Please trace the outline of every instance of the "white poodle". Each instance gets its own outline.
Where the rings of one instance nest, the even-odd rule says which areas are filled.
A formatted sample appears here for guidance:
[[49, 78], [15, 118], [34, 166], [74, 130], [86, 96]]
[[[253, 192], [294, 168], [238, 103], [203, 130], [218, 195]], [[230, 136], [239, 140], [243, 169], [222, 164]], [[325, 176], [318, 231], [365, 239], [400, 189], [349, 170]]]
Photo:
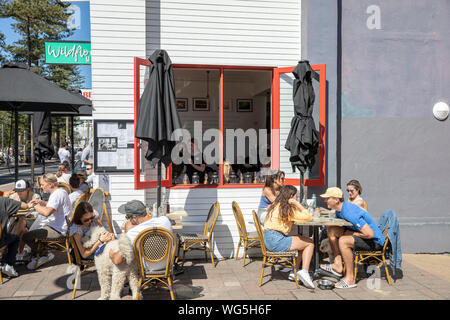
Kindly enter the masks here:
[[[101, 290], [101, 295], [99, 300], [110, 300], [120, 299], [120, 294], [126, 279], [128, 277], [131, 290], [134, 298], [136, 297], [138, 290], [138, 267], [135, 258], [132, 246], [126, 234], [122, 233], [118, 239], [106, 243], [103, 252], [94, 258]], [[92, 247], [99, 238], [102, 233], [106, 231], [104, 227], [95, 226], [89, 230], [82, 240], [84, 247], [88, 248]], [[115, 252], [119, 251], [126, 261], [116, 266], [109, 257], [109, 253], [112, 248]]]

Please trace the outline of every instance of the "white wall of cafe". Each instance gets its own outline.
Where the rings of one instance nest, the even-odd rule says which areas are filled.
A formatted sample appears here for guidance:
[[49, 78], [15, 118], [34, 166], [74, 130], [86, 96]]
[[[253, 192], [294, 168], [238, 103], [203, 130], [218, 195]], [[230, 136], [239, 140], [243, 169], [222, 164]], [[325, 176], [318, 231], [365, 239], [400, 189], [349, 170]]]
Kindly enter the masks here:
[[[285, 0], [273, 1], [265, 0], [243, 1], [231, 0], [226, 2], [217, 0], [206, 1], [196, 0], [177, 1], [173, 0], [158, 1], [154, 0], [90, 0], [92, 57], [92, 98], [94, 107], [93, 120], [118, 119], [133, 120], [133, 57], [147, 58], [155, 49], [165, 49], [169, 54], [173, 63], [180, 64], [235, 65], [246, 66], [294, 66], [300, 59], [300, 27], [300, 0]], [[251, 210], [257, 209], [261, 192], [261, 188], [241, 188], [213, 189], [170, 189], [165, 195], [173, 206], [183, 206], [190, 215], [184, 219], [184, 232], [201, 232], [207, 212], [213, 202], [219, 201], [221, 209], [214, 236], [215, 254], [218, 258], [233, 256], [239, 237], [231, 207], [231, 201], [237, 201], [243, 211], [250, 230], [254, 230], [252, 224]], [[116, 209], [127, 200], [138, 199], [150, 204], [156, 200], [155, 190], [135, 190], [133, 172], [124, 174], [110, 173], [111, 213], [116, 231], [120, 232], [119, 226], [123, 224], [124, 218]], [[289, 121], [281, 119], [280, 126], [289, 125]], [[285, 117], [293, 116], [289, 111]]]

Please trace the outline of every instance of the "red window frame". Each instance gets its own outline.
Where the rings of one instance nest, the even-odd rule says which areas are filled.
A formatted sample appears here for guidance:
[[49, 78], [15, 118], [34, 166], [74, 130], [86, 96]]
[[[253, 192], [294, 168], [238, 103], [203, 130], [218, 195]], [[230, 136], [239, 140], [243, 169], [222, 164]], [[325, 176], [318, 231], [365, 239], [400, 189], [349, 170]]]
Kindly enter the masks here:
[[[271, 117], [272, 137], [272, 169], [279, 169], [279, 138], [277, 129], [279, 129], [279, 74], [291, 72], [295, 67], [282, 68], [268, 67], [242, 66], [208, 65], [182, 64], [173, 64], [173, 68], [210, 69], [219, 70], [220, 74], [219, 83], [219, 131], [222, 133], [219, 139], [219, 159], [223, 159], [223, 76], [225, 70], [261, 70], [272, 71], [272, 113]], [[313, 70], [320, 72], [320, 79], [319, 83], [320, 89], [319, 98], [320, 148], [319, 146], [320, 175], [320, 179], [305, 179], [304, 184], [310, 186], [323, 186], [325, 179], [325, 156], [324, 152], [325, 144], [325, 86], [326, 82], [325, 75], [325, 65], [312, 65]], [[166, 170], [166, 179], [161, 180], [161, 186], [173, 189], [206, 188], [262, 188], [264, 184], [223, 184], [223, 165], [219, 164], [219, 185], [172, 185], [172, 164]], [[136, 128], [139, 101], [140, 97], [140, 66], [150, 66], [150, 60], [136, 57], [134, 59], [134, 123]], [[134, 175], [135, 189], [145, 189], [157, 187], [157, 181], [141, 181], [140, 164], [140, 156], [139, 139], [135, 138], [134, 149], [135, 166]], [[286, 179], [285, 184], [299, 185], [299, 179]]]

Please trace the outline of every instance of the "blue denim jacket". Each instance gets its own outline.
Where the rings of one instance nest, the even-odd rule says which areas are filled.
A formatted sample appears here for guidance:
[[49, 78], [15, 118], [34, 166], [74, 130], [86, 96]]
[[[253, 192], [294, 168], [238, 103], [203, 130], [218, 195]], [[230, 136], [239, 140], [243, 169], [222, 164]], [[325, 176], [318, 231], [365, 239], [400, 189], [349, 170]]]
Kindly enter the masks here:
[[399, 224], [397, 216], [393, 210], [388, 210], [382, 214], [378, 223], [379, 230], [384, 230], [385, 226], [388, 225], [388, 237], [390, 241], [392, 249], [392, 253], [390, 259], [389, 257], [391, 267], [394, 273], [396, 269], [401, 269], [402, 257], [401, 245], [400, 236], [400, 231]]

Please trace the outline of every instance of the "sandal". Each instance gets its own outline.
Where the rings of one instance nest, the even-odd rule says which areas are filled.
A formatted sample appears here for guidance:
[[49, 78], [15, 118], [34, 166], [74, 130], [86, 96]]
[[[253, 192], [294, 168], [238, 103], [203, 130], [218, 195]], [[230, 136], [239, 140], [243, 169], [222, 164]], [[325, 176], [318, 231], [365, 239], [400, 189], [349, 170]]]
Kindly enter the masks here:
[[342, 278], [341, 280], [340, 280], [335, 284], [335, 288], [340, 289], [348, 289], [357, 287], [357, 284], [348, 285]]
[[331, 273], [336, 276], [341, 277], [342, 277], [342, 274], [337, 272], [338, 271], [333, 270], [333, 267], [332, 269], [331, 264], [325, 264], [324, 267], [319, 267], [322, 269], [330, 273]]

